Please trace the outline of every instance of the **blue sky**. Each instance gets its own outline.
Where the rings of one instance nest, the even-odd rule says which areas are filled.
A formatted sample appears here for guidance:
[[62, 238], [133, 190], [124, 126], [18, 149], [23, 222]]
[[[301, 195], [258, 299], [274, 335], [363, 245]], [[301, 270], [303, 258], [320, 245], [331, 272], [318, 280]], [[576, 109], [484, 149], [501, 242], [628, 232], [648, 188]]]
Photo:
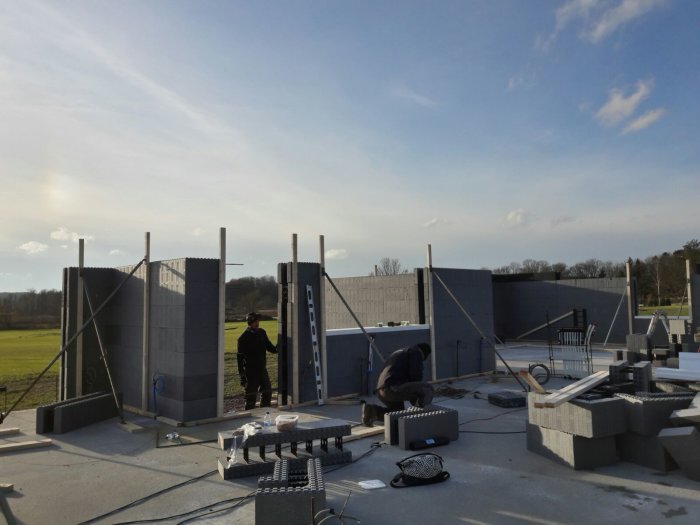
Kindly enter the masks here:
[[572, 264], [590, 258], [619, 261], [675, 249], [700, 235], [700, 105], [700, 2], [666, 0], [461, 1], [77, 1], [57, 2], [0, 0], [0, 235], [0, 291], [60, 288], [61, 268], [77, 264], [77, 238], [85, 238], [87, 266], [123, 266], [143, 257], [143, 233], [151, 232], [151, 258], [218, 257], [219, 227], [227, 228], [227, 259], [245, 266], [229, 268], [227, 277], [276, 274], [276, 263], [291, 260], [291, 235], [298, 233], [300, 260], [318, 261], [318, 235], [325, 235], [328, 273], [333, 276], [366, 275], [381, 257], [398, 258], [407, 269], [425, 265], [427, 243], [431, 243], [435, 266], [468, 268], [495, 267], [529, 258]]

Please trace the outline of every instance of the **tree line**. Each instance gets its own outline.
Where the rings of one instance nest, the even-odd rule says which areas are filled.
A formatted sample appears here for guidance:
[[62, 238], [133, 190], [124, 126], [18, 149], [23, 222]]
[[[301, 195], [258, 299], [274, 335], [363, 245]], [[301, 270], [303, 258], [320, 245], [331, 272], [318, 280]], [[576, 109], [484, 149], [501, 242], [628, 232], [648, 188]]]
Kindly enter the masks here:
[[[692, 239], [677, 250], [643, 258], [630, 259], [632, 276], [636, 278], [638, 300], [641, 304], [662, 306], [675, 302], [687, 301], [685, 259], [690, 260], [692, 271], [700, 264], [700, 240]], [[29, 290], [21, 293], [0, 293], [0, 329], [51, 328], [60, 327], [62, 292], [57, 290]], [[226, 320], [242, 320], [248, 312], [257, 311], [270, 316], [276, 315], [278, 296], [278, 286], [273, 276], [250, 277], [229, 280], [226, 284]], [[495, 274], [556, 273], [563, 279], [611, 278], [625, 276], [625, 262], [604, 261], [592, 258], [569, 266], [563, 262], [551, 263], [544, 260], [526, 259], [519, 263], [515, 262], [490, 270]], [[370, 275], [395, 275], [409, 272], [396, 259], [385, 257], [374, 268]]]
[[[629, 259], [632, 277], [636, 278], [638, 302], [642, 304], [661, 306], [677, 302], [687, 301], [686, 272], [686, 259], [690, 261], [692, 272], [700, 262], [700, 242], [697, 238], [684, 243], [683, 247], [671, 252], [666, 252], [641, 259]], [[513, 262], [508, 265], [491, 270], [495, 274], [546, 273], [556, 272], [563, 279], [609, 278], [626, 276], [625, 262], [604, 261], [593, 258], [568, 266], [562, 262], [552, 264], [543, 260], [526, 259], [521, 263]]]

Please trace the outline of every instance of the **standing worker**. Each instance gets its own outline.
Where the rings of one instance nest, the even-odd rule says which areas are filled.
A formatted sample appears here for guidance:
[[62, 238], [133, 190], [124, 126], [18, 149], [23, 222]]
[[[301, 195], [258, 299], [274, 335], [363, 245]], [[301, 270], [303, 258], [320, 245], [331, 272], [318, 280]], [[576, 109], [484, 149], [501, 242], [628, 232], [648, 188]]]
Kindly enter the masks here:
[[426, 343], [419, 344], [397, 350], [391, 354], [385, 362], [379, 376], [375, 393], [385, 407], [367, 403], [362, 403], [362, 420], [364, 425], [372, 427], [375, 420], [383, 420], [384, 413], [405, 410], [405, 401], [409, 401], [412, 405], [423, 408], [432, 402], [434, 390], [430, 383], [423, 382], [423, 363], [429, 356], [432, 348]]
[[251, 312], [246, 316], [247, 328], [237, 340], [237, 360], [241, 386], [245, 387], [245, 410], [255, 408], [258, 391], [261, 395], [260, 407], [267, 407], [271, 406], [272, 388], [266, 365], [266, 351], [277, 354], [277, 348], [270, 341], [264, 329], [259, 327], [260, 317], [257, 313]]

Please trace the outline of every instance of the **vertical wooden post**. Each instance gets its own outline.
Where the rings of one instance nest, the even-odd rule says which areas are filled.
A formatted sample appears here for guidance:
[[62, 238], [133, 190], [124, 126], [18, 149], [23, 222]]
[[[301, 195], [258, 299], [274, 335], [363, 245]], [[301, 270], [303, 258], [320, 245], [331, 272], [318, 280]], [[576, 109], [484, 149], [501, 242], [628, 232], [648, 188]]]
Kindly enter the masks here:
[[327, 359], [326, 332], [326, 313], [325, 290], [325, 242], [324, 235], [319, 235], [320, 265], [321, 267], [319, 283], [319, 293], [320, 303], [316, 311], [317, 315], [320, 311], [321, 317], [320, 325], [318, 328], [320, 331], [320, 338], [319, 338], [322, 363], [322, 377], [323, 399], [327, 399], [328, 395], [328, 387], [327, 372], [328, 374]]
[[432, 248], [430, 244], [428, 244], [427, 251], [428, 273], [428, 293], [430, 324], [430, 343], [432, 351], [431, 354], [431, 359], [432, 379], [434, 382], [437, 378], [436, 363], [436, 353], [437, 351], [435, 341], [434, 314], [433, 280], [432, 275]]
[[300, 342], [298, 325], [299, 321], [298, 284], [298, 256], [297, 233], [292, 234], [292, 270], [289, 282], [289, 299], [292, 306], [291, 318], [288, 322], [293, 334], [292, 339], [292, 403], [300, 403], [300, 378], [299, 347]]
[[142, 391], [141, 408], [144, 412], [148, 410], [148, 403], [150, 387], [149, 375], [150, 367], [150, 232], [145, 232], [144, 239], [144, 272], [143, 295], [143, 313], [142, 317], [143, 321], [142, 334]]
[[222, 417], [224, 413], [224, 383], [225, 377], [224, 373], [225, 363], [225, 350], [224, 346], [225, 324], [226, 274], [226, 229], [222, 227], [220, 232], [219, 280], [218, 331], [218, 356], [217, 379], [217, 411], [218, 417]]
[[[76, 328], [80, 327], [84, 322], [84, 283], [83, 279], [84, 263], [84, 238], [79, 239], [79, 268], [77, 284], [76, 317], [77, 321]], [[83, 393], [83, 335], [81, 332], [76, 341], [76, 352], [75, 385], [75, 396], [81, 396]]]
[[631, 272], [631, 264], [629, 258], [625, 265], [626, 271], [626, 278], [627, 300], [628, 324], [628, 334], [634, 334], [634, 316], [632, 296], [632, 288], [631, 283], [632, 279]]

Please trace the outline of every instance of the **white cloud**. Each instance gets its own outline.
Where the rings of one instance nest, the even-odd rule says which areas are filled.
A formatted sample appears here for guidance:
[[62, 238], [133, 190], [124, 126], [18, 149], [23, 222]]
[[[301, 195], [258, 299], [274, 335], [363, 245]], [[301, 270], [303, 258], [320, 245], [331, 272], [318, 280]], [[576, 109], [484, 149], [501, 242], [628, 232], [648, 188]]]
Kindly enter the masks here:
[[80, 238], [84, 239], [86, 241], [94, 241], [95, 237], [92, 235], [86, 235], [75, 232], [69, 231], [66, 227], [61, 226], [55, 231], [51, 232], [50, 237], [52, 240], [65, 241], [69, 240], [77, 244]]
[[423, 107], [430, 108], [437, 106], [437, 102], [434, 100], [428, 97], [418, 93], [404, 86], [397, 86], [390, 91], [390, 95], [396, 98], [408, 101]]
[[543, 51], [548, 51], [558, 36], [562, 32], [571, 24], [580, 20], [584, 28], [579, 32], [581, 37], [593, 43], [598, 43], [628, 23], [667, 3], [667, 0], [571, 0], [555, 10], [555, 28], [549, 36], [538, 36], [535, 44], [537, 48]]
[[570, 216], [560, 216], [560, 217], [553, 218], [551, 222], [552, 226], [556, 227], [561, 225], [563, 224], [575, 222], [575, 218], [574, 218]]
[[600, 124], [607, 127], [613, 126], [618, 124], [632, 115], [640, 103], [650, 95], [654, 82], [653, 78], [645, 81], [639, 80], [637, 84], [636, 90], [627, 97], [624, 95], [623, 91], [618, 88], [614, 88], [610, 91], [608, 101], [596, 112], [595, 117]]
[[422, 227], [427, 228], [432, 228], [442, 224], [449, 224], [450, 222], [449, 220], [442, 218], [433, 218], [428, 221], [424, 223], [421, 224]]
[[112, 256], [121, 255], [123, 252], [119, 249], [113, 249], [109, 251], [109, 255]]
[[198, 237], [202, 235], [203, 231], [204, 230], [200, 227], [197, 227], [192, 230], [192, 235], [196, 237]]
[[41, 253], [48, 249], [48, 245], [38, 242], [34, 241], [30, 241], [23, 244], [18, 247], [18, 249], [24, 252], [29, 255], [33, 255]]
[[640, 131], [648, 127], [661, 118], [667, 111], [663, 108], [659, 108], [648, 111], [628, 124], [623, 131], [623, 135], [632, 132]]
[[347, 259], [349, 254], [346, 249], [342, 248], [338, 249], [331, 249], [326, 251], [325, 255], [326, 259], [333, 260], [342, 260]]
[[531, 214], [529, 211], [523, 208], [519, 208], [508, 213], [506, 217], [506, 222], [509, 227], [517, 227], [524, 226], [527, 222]]
[[666, 0], [622, 0], [618, 5], [603, 12], [600, 17], [586, 33], [591, 42], [596, 43], [603, 39], [625, 24], [666, 3]]

